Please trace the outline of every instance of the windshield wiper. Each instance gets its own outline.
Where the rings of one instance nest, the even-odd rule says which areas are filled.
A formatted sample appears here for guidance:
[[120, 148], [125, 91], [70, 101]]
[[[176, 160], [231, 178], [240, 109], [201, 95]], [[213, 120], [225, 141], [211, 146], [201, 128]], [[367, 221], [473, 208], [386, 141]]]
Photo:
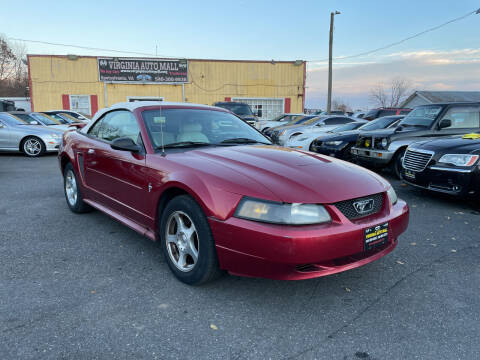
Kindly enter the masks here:
[[162, 147], [163, 146], [158, 146], [157, 145], [156, 150], [162, 150], [162, 148], [175, 148], [192, 147], [211, 146], [215, 145], [214, 144], [206, 142], [185, 141], [184, 141], [180, 142], [178, 142], [166, 144]]
[[253, 139], [240, 137], [238, 138], [236, 138], [226, 139], [220, 142], [223, 144], [229, 144], [227, 143], [236, 144], [251, 144], [258, 143], [267, 145], [271, 145], [270, 143], [258, 141]]

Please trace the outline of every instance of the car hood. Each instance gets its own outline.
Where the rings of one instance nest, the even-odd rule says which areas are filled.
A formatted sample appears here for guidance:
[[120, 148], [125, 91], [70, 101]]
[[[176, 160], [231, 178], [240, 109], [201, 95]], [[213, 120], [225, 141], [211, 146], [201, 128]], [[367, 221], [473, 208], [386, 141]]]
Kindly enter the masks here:
[[283, 130], [291, 130], [299, 128], [304, 126], [307, 127], [308, 127], [307, 125], [299, 124], [295, 124], [291, 125], [282, 125], [278, 126], [273, 129], [274, 131], [279, 132]]
[[230, 192], [242, 195], [289, 203], [332, 203], [344, 200], [365, 196], [386, 191], [389, 185], [385, 180], [373, 172], [343, 161], [311, 153], [275, 146], [252, 145], [248, 146], [240, 146], [205, 148], [167, 155], [167, 159], [180, 165], [214, 177], [209, 179], [209, 184]]
[[398, 127], [394, 128], [390, 128], [361, 132], [360, 133], [361, 136], [365, 136], [386, 137], [402, 137], [402, 135], [405, 135], [413, 131], [423, 131], [427, 129], [423, 127], [411, 126], [409, 127], [403, 127], [401, 131], [395, 131]]
[[439, 139], [435, 138], [430, 139], [413, 143], [409, 148], [417, 148], [436, 152], [455, 153], [465, 154], [468, 153], [480, 153], [480, 139], [465, 139], [458, 137], [451, 137]]
[[338, 133], [328, 134], [322, 136], [317, 138], [318, 141], [323, 141], [321, 142], [330, 141], [354, 141], [357, 137], [360, 132], [360, 131], [356, 130], [352, 130], [350, 131], [346, 131]]

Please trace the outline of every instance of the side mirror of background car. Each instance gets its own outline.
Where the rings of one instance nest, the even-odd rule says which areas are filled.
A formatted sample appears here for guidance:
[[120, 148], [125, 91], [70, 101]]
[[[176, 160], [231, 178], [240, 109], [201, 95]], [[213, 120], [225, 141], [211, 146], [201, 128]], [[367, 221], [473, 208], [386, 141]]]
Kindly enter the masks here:
[[439, 129], [447, 128], [451, 126], [452, 125], [452, 121], [449, 119], [443, 119], [439, 124]]
[[135, 143], [131, 138], [127, 137], [121, 137], [112, 141], [111, 145], [112, 149], [118, 150], [129, 151], [135, 153], [137, 153], [141, 151], [140, 146]]

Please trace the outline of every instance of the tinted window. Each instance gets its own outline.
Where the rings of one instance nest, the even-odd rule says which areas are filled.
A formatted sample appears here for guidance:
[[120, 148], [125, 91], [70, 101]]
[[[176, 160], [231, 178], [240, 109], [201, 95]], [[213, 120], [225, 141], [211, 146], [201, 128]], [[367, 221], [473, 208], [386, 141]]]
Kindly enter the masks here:
[[334, 118], [330, 118], [325, 120], [324, 123], [326, 125], [337, 125], [349, 123], [354, 122], [354, 120], [348, 118], [342, 117], [336, 117]]
[[365, 114], [364, 117], [365, 118], [376, 118], [378, 113], [378, 110], [371, 110]]
[[381, 117], [390, 115], [394, 115], [396, 114], [396, 110], [381, 110], [378, 115], [378, 117]]
[[409, 113], [411, 111], [409, 110], [401, 110], [399, 114], [401, 115], [405, 115]]
[[36, 121], [35, 119], [31, 117], [27, 114], [15, 114], [14, 117], [18, 118], [27, 123], [31, 123], [32, 121]]
[[160, 110], [147, 110], [142, 112], [142, 116], [151, 139], [155, 148], [160, 148], [162, 144], [166, 145], [178, 142], [186, 142], [190, 141], [194, 142], [217, 143], [230, 139], [237, 138], [245, 138], [260, 142], [269, 143], [269, 140], [262, 135], [256, 130], [237, 117], [229, 113], [219, 111], [191, 109], [164, 109]]
[[32, 117], [39, 122], [40, 122], [45, 125], [60, 125], [60, 123], [54, 120], [54, 119], [47, 115], [38, 113], [31, 113], [30, 116]]
[[389, 126], [396, 121], [398, 121], [398, 117], [382, 117], [377, 119], [376, 119], [360, 127], [361, 130], [363, 131], [367, 130], [368, 131], [374, 130], [383, 129]]
[[130, 137], [135, 143], [140, 144], [140, 130], [136, 119], [132, 113], [128, 111], [121, 110], [107, 113], [89, 130], [89, 134], [105, 141], [110, 142], [121, 137]]
[[253, 114], [250, 108], [247, 104], [236, 103], [232, 102], [233, 103], [225, 103], [217, 105], [218, 106], [229, 110], [234, 113], [238, 115], [253, 115]]
[[451, 120], [451, 126], [447, 127], [452, 129], [459, 128], [480, 128], [480, 106], [455, 106], [447, 110], [442, 119], [447, 119]]

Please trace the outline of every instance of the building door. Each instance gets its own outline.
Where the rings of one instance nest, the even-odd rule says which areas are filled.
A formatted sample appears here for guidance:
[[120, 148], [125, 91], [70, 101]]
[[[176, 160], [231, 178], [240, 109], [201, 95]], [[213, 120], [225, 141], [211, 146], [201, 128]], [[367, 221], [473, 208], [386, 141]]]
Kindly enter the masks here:
[[248, 104], [251, 108], [254, 113], [258, 113], [258, 118], [261, 120], [267, 120], [272, 119], [283, 113], [284, 113], [284, 99], [268, 98], [232, 98], [232, 101], [243, 102]]

